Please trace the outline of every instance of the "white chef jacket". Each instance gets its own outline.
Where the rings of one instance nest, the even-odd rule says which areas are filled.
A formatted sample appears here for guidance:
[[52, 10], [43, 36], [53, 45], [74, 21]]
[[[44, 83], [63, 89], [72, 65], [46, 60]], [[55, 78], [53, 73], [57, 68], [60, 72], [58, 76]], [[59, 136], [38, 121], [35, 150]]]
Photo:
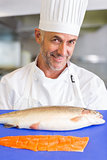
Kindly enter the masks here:
[[68, 67], [61, 73], [59, 77], [55, 79], [47, 78], [42, 70], [41, 70], [36, 66], [35, 62], [33, 62], [29, 64], [6, 75], [1, 79], [0, 86], [0, 109], [6, 109], [19, 110], [33, 107], [44, 106], [62, 106], [60, 105], [67, 106], [65, 105], [70, 106], [82, 107], [90, 109], [100, 110], [107, 109], [107, 91], [103, 81], [97, 76], [91, 72], [88, 71], [70, 62], [68, 63]]

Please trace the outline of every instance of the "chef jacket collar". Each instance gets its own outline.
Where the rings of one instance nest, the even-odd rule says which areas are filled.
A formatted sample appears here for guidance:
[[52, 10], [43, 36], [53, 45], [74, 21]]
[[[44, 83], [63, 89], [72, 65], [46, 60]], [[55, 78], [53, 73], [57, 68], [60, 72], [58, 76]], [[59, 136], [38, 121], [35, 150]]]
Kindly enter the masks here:
[[34, 68], [35, 66], [34, 73], [35, 80], [41, 80], [39, 81], [44, 82], [51, 81], [49, 82], [53, 81], [52, 82], [61, 80], [62, 81], [63, 80], [68, 83], [69, 79], [70, 79], [69, 70], [70, 66], [70, 62], [67, 62], [67, 66], [63, 72], [58, 76], [59, 77], [55, 79], [47, 78], [44, 73], [41, 69], [37, 67], [37, 61], [38, 57], [35, 59]]

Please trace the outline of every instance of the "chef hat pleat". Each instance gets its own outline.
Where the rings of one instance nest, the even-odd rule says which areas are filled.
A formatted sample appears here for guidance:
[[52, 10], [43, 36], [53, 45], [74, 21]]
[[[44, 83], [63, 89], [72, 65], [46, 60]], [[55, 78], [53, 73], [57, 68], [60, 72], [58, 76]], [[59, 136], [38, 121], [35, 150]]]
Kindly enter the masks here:
[[46, 31], [54, 32], [65, 33], [74, 35], [78, 36], [80, 31], [80, 28], [82, 24], [87, 7], [88, 1], [89, 0], [42, 0], [41, 2], [41, 6], [40, 19], [39, 28]]

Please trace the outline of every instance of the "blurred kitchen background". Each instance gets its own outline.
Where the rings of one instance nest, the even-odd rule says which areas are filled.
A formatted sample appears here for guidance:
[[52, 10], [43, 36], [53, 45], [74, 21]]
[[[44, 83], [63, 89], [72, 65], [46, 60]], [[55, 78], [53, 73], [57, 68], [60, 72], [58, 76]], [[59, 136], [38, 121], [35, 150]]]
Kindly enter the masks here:
[[[40, 0], [0, 0], [0, 78], [4, 75], [12, 71], [29, 63], [35, 59], [39, 51], [39, 47], [35, 41], [34, 31], [37, 26], [38, 28], [40, 13]], [[89, 0], [89, 3], [87, 12], [81, 29], [80, 36], [77, 42], [75, 50], [73, 55], [71, 61], [78, 65], [87, 69], [95, 73], [103, 79], [107, 87], [107, 0]]]

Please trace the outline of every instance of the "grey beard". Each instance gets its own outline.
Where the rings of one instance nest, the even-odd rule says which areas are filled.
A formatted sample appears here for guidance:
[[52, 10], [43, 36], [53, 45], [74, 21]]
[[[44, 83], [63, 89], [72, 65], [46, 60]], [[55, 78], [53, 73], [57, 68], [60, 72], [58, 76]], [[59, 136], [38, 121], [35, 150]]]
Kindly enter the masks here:
[[[49, 65], [49, 69], [50, 68], [54, 71], [59, 71], [63, 69], [69, 60], [69, 58], [66, 63], [65, 61], [65, 64], [58, 68], [53, 67], [51, 64], [51, 62], [50, 64], [48, 60], [47, 62], [47, 58], [49, 57], [46, 58], [43, 53], [41, 49], [41, 54], [47, 65], [48, 67]], [[61, 55], [56, 53], [55, 55], [55, 52], [51, 52], [50, 55], [56, 57], [64, 57]]]

